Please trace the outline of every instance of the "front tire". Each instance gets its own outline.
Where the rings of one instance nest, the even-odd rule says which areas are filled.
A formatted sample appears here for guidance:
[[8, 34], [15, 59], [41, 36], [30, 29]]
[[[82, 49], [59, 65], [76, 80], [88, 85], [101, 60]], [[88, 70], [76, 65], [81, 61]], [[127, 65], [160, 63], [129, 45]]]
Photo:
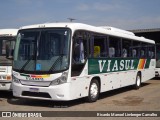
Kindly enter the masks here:
[[141, 74], [139, 73], [137, 73], [136, 80], [136, 82], [134, 86], [135, 89], [139, 89], [141, 85]]
[[99, 80], [93, 79], [90, 84], [88, 95], [87, 100], [89, 102], [96, 102], [98, 99], [100, 91], [100, 85], [98, 81]]

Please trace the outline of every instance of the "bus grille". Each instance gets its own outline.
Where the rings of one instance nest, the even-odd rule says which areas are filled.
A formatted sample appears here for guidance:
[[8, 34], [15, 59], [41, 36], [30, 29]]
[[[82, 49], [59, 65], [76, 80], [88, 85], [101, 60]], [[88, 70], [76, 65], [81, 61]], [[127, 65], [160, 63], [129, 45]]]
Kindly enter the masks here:
[[48, 93], [42, 92], [35, 92], [23, 91], [22, 94], [22, 96], [27, 96], [36, 97], [47, 98], [51, 98], [51, 97]]
[[21, 84], [23, 85], [34, 86], [47, 87], [50, 85], [51, 81], [34, 81], [24, 80], [20, 80]]

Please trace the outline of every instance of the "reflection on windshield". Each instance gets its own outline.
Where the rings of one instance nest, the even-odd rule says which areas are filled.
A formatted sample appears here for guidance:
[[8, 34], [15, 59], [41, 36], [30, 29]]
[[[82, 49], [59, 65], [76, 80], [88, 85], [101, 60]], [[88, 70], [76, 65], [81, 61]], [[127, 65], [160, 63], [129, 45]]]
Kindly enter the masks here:
[[39, 30], [36, 29], [32, 30], [23, 30], [18, 33], [14, 57], [13, 68], [15, 70], [17, 70], [21, 72], [25, 71], [29, 72], [33, 71], [38, 72], [52, 72], [64, 70], [68, 68], [69, 43], [70, 33], [69, 29], [37, 29]]

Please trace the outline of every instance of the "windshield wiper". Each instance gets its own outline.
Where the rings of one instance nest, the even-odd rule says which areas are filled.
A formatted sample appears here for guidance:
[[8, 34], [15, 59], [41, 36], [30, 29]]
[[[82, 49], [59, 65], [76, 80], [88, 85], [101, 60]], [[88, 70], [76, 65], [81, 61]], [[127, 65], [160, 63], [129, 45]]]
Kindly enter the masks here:
[[62, 63], [62, 59], [63, 55], [60, 55], [56, 60], [52, 66], [51, 67], [49, 71], [49, 72], [55, 70], [55, 66], [57, 65], [57, 62], [58, 64], [61, 59], [61, 65]]
[[24, 69], [27, 65], [28, 63], [29, 65], [29, 63], [33, 58], [33, 54], [27, 61], [21, 68], [20, 71], [23, 71]]

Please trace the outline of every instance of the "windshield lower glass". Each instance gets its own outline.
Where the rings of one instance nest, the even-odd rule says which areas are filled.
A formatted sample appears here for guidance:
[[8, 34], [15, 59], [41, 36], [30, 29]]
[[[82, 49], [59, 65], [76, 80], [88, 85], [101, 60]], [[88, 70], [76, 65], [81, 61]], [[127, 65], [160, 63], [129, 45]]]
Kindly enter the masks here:
[[70, 30], [65, 28], [66, 29], [62, 29], [58, 28], [60, 29], [36, 29], [30, 30], [32, 29], [26, 30], [20, 30], [17, 37], [16, 45], [14, 54], [13, 69], [13, 70], [17, 71], [22, 72], [43, 73], [51, 73], [65, 70], [68, 68], [69, 62], [69, 50]]

